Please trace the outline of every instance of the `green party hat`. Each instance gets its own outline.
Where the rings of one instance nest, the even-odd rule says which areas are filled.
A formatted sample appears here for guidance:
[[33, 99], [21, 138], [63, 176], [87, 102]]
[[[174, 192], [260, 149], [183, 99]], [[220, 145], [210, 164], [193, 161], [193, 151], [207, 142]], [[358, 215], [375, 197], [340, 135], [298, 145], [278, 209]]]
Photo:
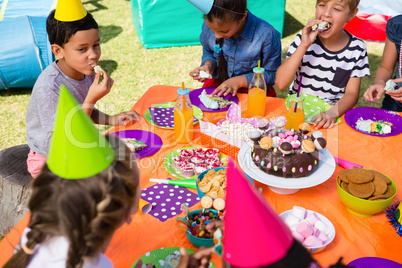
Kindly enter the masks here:
[[106, 139], [95, 127], [92, 121], [84, 112], [79, 104], [63, 84], [60, 88], [59, 101], [55, 118], [55, 124], [47, 162], [48, 167], [55, 174], [66, 179], [81, 179], [95, 175], [106, 169], [113, 161], [115, 156], [115, 152]]

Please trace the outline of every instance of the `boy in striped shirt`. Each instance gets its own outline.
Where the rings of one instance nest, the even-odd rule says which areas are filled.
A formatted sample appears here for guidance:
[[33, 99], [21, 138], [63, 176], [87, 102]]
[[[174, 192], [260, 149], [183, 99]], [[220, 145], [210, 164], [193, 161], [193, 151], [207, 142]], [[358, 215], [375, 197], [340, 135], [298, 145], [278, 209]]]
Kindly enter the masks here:
[[[315, 19], [310, 19], [302, 30], [297, 35], [288, 50], [287, 57], [277, 71], [275, 85], [282, 90], [290, 85], [289, 90], [290, 94], [295, 93], [301, 80], [301, 92], [319, 97], [334, 106], [329, 110], [316, 115], [312, 120], [317, 128], [329, 128], [333, 127], [337, 118], [352, 108], [358, 102], [361, 78], [370, 74], [366, 46], [362, 40], [352, 35], [343, 29], [346, 23], [357, 15], [359, 0], [317, 0]], [[321, 31], [312, 27], [323, 22], [329, 23], [329, 27]]]

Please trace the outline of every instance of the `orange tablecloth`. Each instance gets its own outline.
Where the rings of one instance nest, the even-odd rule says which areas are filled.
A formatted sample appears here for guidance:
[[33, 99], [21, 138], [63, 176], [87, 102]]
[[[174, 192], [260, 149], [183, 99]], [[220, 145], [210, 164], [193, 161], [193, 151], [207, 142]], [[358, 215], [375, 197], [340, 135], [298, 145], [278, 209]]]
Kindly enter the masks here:
[[[335, 179], [341, 167], [337, 167], [332, 177], [325, 182], [315, 187], [303, 189], [292, 195], [281, 195], [273, 192], [266, 186], [256, 181], [256, 186], [263, 188], [263, 194], [278, 213], [291, 209], [295, 204], [318, 212], [326, 216], [335, 225], [336, 233], [334, 241], [323, 251], [313, 255], [324, 267], [334, 262], [343, 255], [345, 264], [360, 257], [375, 256], [390, 259], [402, 263], [401, 244], [402, 240], [387, 221], [384, 212], [371, 217], [361, 217], [351, 214], [340, 200], [337, 193]], [[335, 156], [363, 165], [368, 168], [380, 171], [392, 178], [398, 187], [402, 187], [402, 177], [398, 165], [398, 161], [402, 161], [401, 139], [402, 135], [383, 138], [374, 137], [362, 134], [351, 129], [342, 119], [342, 123], [330, 130], [322, 130], [328, 141], [327, 149]], [[129, 267], [139, 257], [149, 251], [163, 247], [175, 247], [182, 246], [192, 249], [196, 249], [189, 243], [184, 234], [175, 227], [175, 217], [162, 223], [152, 216], [136, 213], [131, 224], [122, 226], [115, 234], [106, 252], [116, 267]], [[154, 132], [162, 138], [163, 146], [157, 153], [150, 157], [139, 160], [141, 175], [141, 189], [151, 187], [154, 183], [149, 182], [149, 178], [166, 178], [171, 176], [163, 166], [164, 157], [174, 149], [188, 146], [179, 145], [173, 142], [173, 131], [155, 127], [145, 121], [144, 114], [151, 105], [166, 102], [175, 101], [177, 97], [176, 91], [178, 87], [166, 86], [153, 86], [145, 93], [133, 107], [142, 117], [141, 121], [126, 127], [115, 127], [112, 132], [127, 129], [140, 129]], [[0, 243], [0, 267], [11, 256], [13, 248], [18, 242], [22, 231], [25, 227], [29, 219], [27, 214], [20, 222]], [[285, 115], [286, 109], [284, 99], [267, 98], [267, 118]], [[226, 116], [226, 112], [212, 113], [204, 112], [203, 120], [215, 123]], [[247, 95], [239, 94], [240, 104], [245, 118], [247, 111]], [[199, 133], [196, 133], [192, 146], [200, 144]], [[214, 256], [212, 260], [217, 266], [221, 266], [219, 257]], [[401, 200], [401, 192], [399, 188], [395, 200]], [[198, 209], [201, 205], [197, 204], [189, 210]], [[256, 236], [256, 246], [265, 241], [259, 241]]]

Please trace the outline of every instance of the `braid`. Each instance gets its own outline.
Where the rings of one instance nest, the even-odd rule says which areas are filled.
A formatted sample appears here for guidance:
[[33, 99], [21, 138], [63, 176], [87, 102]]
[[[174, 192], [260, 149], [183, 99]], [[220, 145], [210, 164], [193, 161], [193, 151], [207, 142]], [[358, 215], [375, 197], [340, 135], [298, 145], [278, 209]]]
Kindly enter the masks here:
[[[51, 172], [46, 165], [42, 169], [41, 173], [33, 183], [33, 192], [29, 204], [29, 208], [31, 212], [30, 222], [28, 226], [32, 229], [27, 235], [28, 241], [26, 245], [29, 249], [33, 249], [47, 239], [58, 236], [65, 237], [69, 243], [66, 262], [66, 267], [70, 268], [83, 267], [85, 257], [91, 258], [100, 252], [112, 236], [115, 230], [122, 224], [126, 214], [133, 205], [136, 198], [139, 185], [139, 173], [137, 164], [133, 161], [131, 152], [117, 137], [109, 136], [109, 142], [116, 150], [115, 161], [107, 169], [96, 175], [85, 179], [69, 180], [60, 177]], [[15, 268], [26, 267], [32, 257], [20, 249], [4, 266]]]
[[[31, 198], [28, 204], [29, 210], [31, 211], [30, 220], [28, 226], [31, 230], [27, 234], [27, 240], [26, 247], [33, 250], [37, 245], [41, 243], [46, 239], [47, 235], [57, 235], [58, 233], [56, 228], [58, 224], [58, 220], [54, 205], [56, 201], [58, 191], [54, 189], [56, 184], [50, 182], [59, 178], [55, 176], [43, 176], [39, 175], [37, 179], [33, 181], [32, 189], [33, 189]], [[26, 267], [31, 259], [31, 255], [26, 254], [21, 247], [4, 266], [6, 268], [19, 268]]]
[[222, 38], [218, 38], [220, 39], [216, 39], [215, 44], [220, 46], [221, 50], [219, 54], [218, 63], [218, 79], [220, 83], [224, 82], [225, 81], [229, 78], [227, 68], [227, 62], [225, 58], [224, 57], [222, 49], [224, 39]]

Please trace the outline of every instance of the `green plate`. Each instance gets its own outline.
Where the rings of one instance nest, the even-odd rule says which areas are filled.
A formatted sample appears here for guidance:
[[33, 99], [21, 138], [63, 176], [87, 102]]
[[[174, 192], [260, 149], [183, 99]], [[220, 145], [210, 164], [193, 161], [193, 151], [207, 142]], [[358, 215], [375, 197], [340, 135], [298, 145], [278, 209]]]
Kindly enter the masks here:
[[[180, 248], [178, 247], [164, 247], [166, 248], [162, 248], [151, 251], [146, 253], [137, 260], [132, 264], [131, 268], [134, 268], [137, 262], [141, 259], [144, 265], [145, 264], [151, 263], [157, 267], [157, 268], [162, 267], [167, 256], [175, 252], [180, 255]], [[194, 250], [186, 249], [189, 254], [195, 253], [194, 252]], [[216, 267], [211, 261], [209, 267], [211, 267], [216, 268]]]
[[[197, 178], [196, 174], [190, 177], [186, 177], [182, 175], [181, 174], [180, 170], [179, 170], [174, 167], [174, 163], [173, 158], [179, 155], [180, 155], [180, 151], [184, 149], [192, 149], [203, 148], [201, 147], [186, 147], [180, 149], [174, 150], [167, 154], [164, 160], [164, 166], [167, 171], [173, 176], [180, 179], [197, 179]], [[220, 153], [220, 159], [224, 166], [228, 165], [227, 164], [227, 155]]]
[[[157, 125], [153, 120], [151, 116], [150, 110], [148, 109], [145, 113], [144, 118], [145, 116], [146, 121], [155, 126], [166, 129], [174, 129], [173, 127], [169, 127], [161, 126]], [[203, 113], [199, 107], [192, 105], [193, 109], [194, 115], [198, 120], [198, 121], [194, 123], [194, 125], [198, 123], [203, 117]], [[175, 102], [167, 102], [165, 103], [161, 103], [153, 106], [151, 107], [164, 108], [171, 108], [175, 106]]]
[[[323, 100], [316, 96], [304, 93], [300, 94], [304, 96], [303, 109], [304, 107], [305, 117], [305, 122], [312, 124], [314, 124], [312, 120], [312, 118], [322, 112], [329, 110], [332, 106]], [[291, 101], [290, 102], [290, 97], [297, 94], [293, 94], [293, 95], [288, 96], [285, 102], [286, 103], [286, 107], [289, 109]], [[336, 124], [340, 123], [341, 121], [341, 117], [338, 117], [338, 118], [335, 123]]]

